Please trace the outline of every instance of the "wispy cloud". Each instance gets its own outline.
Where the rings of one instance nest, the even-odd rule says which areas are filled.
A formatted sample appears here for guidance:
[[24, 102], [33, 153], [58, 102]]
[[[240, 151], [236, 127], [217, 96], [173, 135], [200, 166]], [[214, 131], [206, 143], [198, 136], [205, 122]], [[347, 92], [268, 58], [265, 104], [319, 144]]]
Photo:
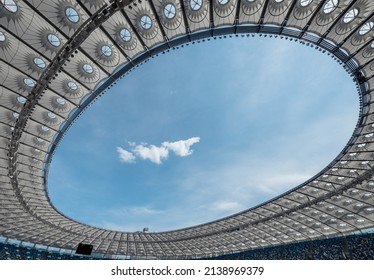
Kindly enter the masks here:
[[142, 230], [143, 227], [149, 227], [149, 220], [159, 219], [159, 216], [162, 216], [166, 214], [164, 210], [156, 208], [152, 206], [148, 205], [143, 205], [141, 206], [133, 206], [113, 208], [109, 209], [105, 211], [101, 212], [101, 221], [100, 226], [105, 228], [109, 228], [114, 230], [131, 231], [135, 231]]
[[121, 162], [130, 163], [135, 162], [137, 156], [138, 157], [144, 160], [148, 160], [156, 164], [160, 164], [169, 157], [169, 152], [173, 152], [177, 156], [181, 157], [185, 157], [190, 155], [194, 152], [191, 148], [193, 144], [200, 142], [200, 137], [193, 137], [188, 139], [172, 142], [164, 141], [161, 146], [149, 145], [145, 143], [137, 145], [136, 143], [132, 142], [128, 143], [132, 151], [127, 151], [121, 147], [117, 147], [117, 151], [119, 155]]
[[166, 142], [162, 143], [162, 147], [164, 147], [169, 150], [173, 151], [177, 156], [183, 157], [191, 155], [193, 151], [191, 148], [192, 145], [199, 142], [201, 138], [197, 137], [193, 137], [186, 140], [184, 140], [173, 142]]
[[121, 163], [122, 162], [130, 163], [135, 162], [135, 156], [130, 152], [120, 147], [117, 147], [117, 151], [119, 155]]
[[235, 212], [241, 210], [243, 210], [245, 206], [240, 203], [236, 201], [216, 201], [218, 202], [214, 202], [211, 206], [213, 208], [217, 210], [215, 211], [222, 211]]
[[156, 208], [146, 205], [148, 206], [136, 206], [124, 207], [115, 209], [111, 209], [107, 211], [107, 213], [114, 216], [118, 218], [124, 218], [133, 217], [135, 216], [139, 218], [141, 216], [145, 216], [158, 215], [163, 213], [165, 211], [158, 209], [154, 209]]
[[158, 147], [153, 145], [147, 146], [141, 145], [137, 145], [133, 150], [133, 151], [136, 155], [144, 160], [149, 160], [154, 163], [159, 164], [161, 164], [163, 160], [168, 158], [169, 150], [165, 147], [164, 146]]

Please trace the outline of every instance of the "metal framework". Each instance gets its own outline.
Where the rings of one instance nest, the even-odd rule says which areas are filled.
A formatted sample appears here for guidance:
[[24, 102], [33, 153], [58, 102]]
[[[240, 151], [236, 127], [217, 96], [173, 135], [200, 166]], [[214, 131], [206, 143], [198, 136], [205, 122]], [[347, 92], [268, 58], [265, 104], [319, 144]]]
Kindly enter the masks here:
[[[374, 83], [374, 1], [368, 0], [114, 0], [32, 0], [26, 1], [0, 0], [0, 236], [58, 248], [75, 249], [78, 243], [93, 244], [95, 253], [107, 255], [122, 255], [137, 258], [198, 258], [345, 234], [374, 227], [374, 110], [371, 99]], [[352, 76], [360, 96], [360, 111], [358, 123], [349, 142], [333, 162], [308, 181], [282, 195], [262, 204], [232, 216], [194, 227], [159, 233], [135, 233], [106, 230], [79, 223], [56, 210], [48, 197], [47, 182], [48, 170], [56, 148], [69, 128], [84, 110], [117, 80], [143, 62], [164, 51], [213, 37], [240, 36], [258, 34], [289, 39], [312, 46], [336, 59]]]

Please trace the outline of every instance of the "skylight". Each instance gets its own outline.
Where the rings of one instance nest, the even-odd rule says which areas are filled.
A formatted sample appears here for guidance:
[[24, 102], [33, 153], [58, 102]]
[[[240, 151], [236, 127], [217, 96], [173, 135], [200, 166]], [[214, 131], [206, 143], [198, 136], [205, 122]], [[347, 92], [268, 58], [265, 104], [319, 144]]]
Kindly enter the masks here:
[[203, 4], [203, 0], [190, 0], [190, 6], [193, 11], [197, 11], [201, 9], [199, 8], [201, 8]]
[[102, 45], [101, 48], [101, 52], [105, 57], [109, 57], [113, 55], [112, 54], [113, 52], [111, 47], [107, 45]]
[[43, 59], [39, 58], [40, 57], [35, 57], [33, 60], [34, 64], [38, 67], [42, 69], [43, 69], [47, 66], [46, 65]]
[[16, 3], [14, 2], [16, 1], [10, 0], [1, 0], [1, 2], [6, 10], [12, 13], [16, 13], [18, 11], [18, 7]]
[[353, 21], [358, 15], [359, 14], [359, 10], [357, 8], [353, 8], [355, 9], [352, 9], [345, 14], [343, 18], [343, 22], [345, 23], [349, 23]]
[[333, 12], [337, 7], [339, 2], [339, 0], [330, 0], [328, 1], [327, 1], [325, 5], [323, 7], [323, 11], [325, 14], [329, 14]]
[[83, 64], [82, 68], [84, 72], [88, 74], [92, 74], [94, 71], [94, 70], [91, 64], [86, 63], [84, 64]]
[[78, 13], [76, 9], [72, 7], [68, 7], [65, 9], [65, 13], [69, 21], [73, 23], [77, 23], [78, 22], [80, 18]]
[[60, 46], [61, 42], [59, 38], [55, 35], [51, 33], [47, 35], [47, 38], [49, 42], [52, 46], [56, 47]]
[[174, 5], [170, 3], [168, 4], [164, 7], [164, 14], [167, 19], [173, 19], [175, 17], [176, 13], [176, 9]]
[[120, 38], [123, 40], [121, 41], [128, 42], [132, 39], [130, 38], [132, 38], [131, 33], [128, 29], [124, 28], [122, 30], [121, 28], [119, 35], [120, 33]]
[[152, 22], [151, 18], [147, 15], [143, 15], [140, 20], [140, 24], [143, 29], [147, 30], [151, 28], [152, 26]]

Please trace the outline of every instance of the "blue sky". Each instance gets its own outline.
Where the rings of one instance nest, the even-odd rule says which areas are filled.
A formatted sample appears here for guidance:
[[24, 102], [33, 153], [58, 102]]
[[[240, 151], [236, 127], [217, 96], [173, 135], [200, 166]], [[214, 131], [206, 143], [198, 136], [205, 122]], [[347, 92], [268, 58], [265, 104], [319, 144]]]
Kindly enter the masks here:
[[61, 143], [52, 162], [49, 178], [49, 194], [56, 207], [70, 217], [84, 223], [115, 230], [136, 231], [148, 227], [150, 231], [165, 231], [199, 224], [223, 217], [254, 206], [298, 185], [318, 172], [334, 159], [350, 138], [358, 117], [358, 97], [352, 78], [330, 57], [304, 45], [284, 40], [257, 37], [215, 40], [182, 48], [154, 58], [128, 75], [89, 108], [70, 130]]

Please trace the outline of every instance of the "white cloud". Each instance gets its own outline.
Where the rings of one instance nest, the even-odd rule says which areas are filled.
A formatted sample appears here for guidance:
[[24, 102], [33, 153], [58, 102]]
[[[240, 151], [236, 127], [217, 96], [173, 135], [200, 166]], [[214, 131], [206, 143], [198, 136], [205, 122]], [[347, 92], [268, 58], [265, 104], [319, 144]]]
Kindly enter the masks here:
[[117, 152], [119, 153], [120, 161], [130, 163], [135, 162], [136, 156], [144, 160], [149, 160], [154, 163], [159, 164], [168, 158], [170, 150], [177, 156], [181, 157], [185, 157], [190, 155], [194, 152], [191, 148], [192, 145], [200, 141], [200, 137], [193, 137], [188, 139], [179, 141], [171, 142], [166, 141], [162, 143], [160, 147], [153, 145], [149, 145], [146, 143], [142, 143], [138, 145], [134, 142], [128, 142], [128, 144], [133, 150], [130, 152], [120, 147], [117, 147]]
[[128, 141], [128, 145], [131, 147], [135, 147], [136, 145], [136, 143], [131, 141]]
[[156, 147], [158, 146], [151, 145], [147, 147], [143, 145], [137, 145], [133, 150], [134, 153], [138, 156], [145, 160], [149, 160], [154, 163], [159, 164], [161, 164], [163, 159], [167, 159], [168, 158], [168, 154], [169, 152], [167, 148], [162, 146], [160, 147]]
[[166, 142], [162, 143], [162, 146], [167, 148], [172, 151], [178, 156], [183, 157], [191, 155], [193, 151], [191, 148], [192, 145], [199, 142], [200, 141], [200, 137], [193, 137], [186, 140], [182, 140], [174, 142]]
[[143, 206], [133, 206], [135, 207], [131, 207], [130, 210], [131, 215], [139, 216], [144, 215], [158, 215], [164, 212], [161, 210], [155, 209], [151, 207]]
[[117, 147], [117, 152], [119, 153], [120, 161], [130, 163], [135, 162], [135, 156], [130, 152], [120, 147]]
[[108, 210], [104, 212], [104, 214], [109, 216], [113, 216], [118, 219], [122, 219], [126, 218], [127, 219], [130, 217], [135, 217], [139, 218], [140, 216], [144, 216], [159, 215], [165, 212], [161, 209], [157, 209], [151, 206], [146, 205], [144, 206], [133, 206], [125, 207], [113, 208]]
[[236, 211], [243, 210], [245, 206], [235, 201], [217, 201], [219, 202], [215, 202], [211, 205], [211, 209], [215, 209], [215, 211], [223, 211], [232, 212]]
[[[166, 214], [164, 210], [156, 208], [152, 206], [148, 205], [142, 206], [136, 206], [122, 207], [112, 208], [105, 211], [101, 212], [101, 221], [98, 225], [102, 227], [114, 230], [127, 231], [138, 231], [153, 224], [149, 224], [149, 220], [154, 220]], [[154, 230], [153, 228], [150, 229]]]

